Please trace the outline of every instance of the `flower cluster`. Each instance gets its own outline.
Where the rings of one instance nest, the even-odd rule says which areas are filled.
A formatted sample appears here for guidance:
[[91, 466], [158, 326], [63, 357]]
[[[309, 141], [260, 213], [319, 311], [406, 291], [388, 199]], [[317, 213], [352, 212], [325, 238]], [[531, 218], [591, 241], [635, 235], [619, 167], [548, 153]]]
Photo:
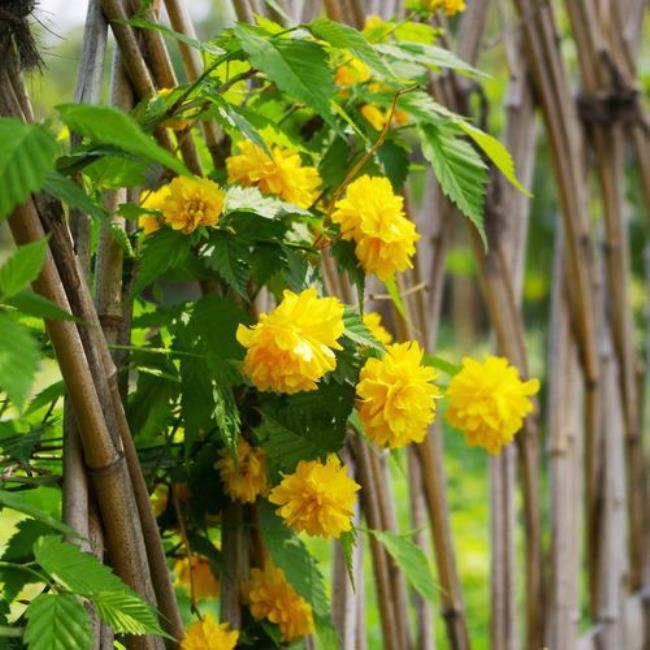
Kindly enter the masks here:
[[502, 447], [509, 444], [517, 432], [522, 426], [524, 417], [534, 410], [530, 397], [538, 392], [540, 385], [536, 378], [524, 382], [520, 380], [517, 368], [509, 365], [505, 358], [488, 356], [483, 363], [470, 358], [463, 358], [461, 371], [453, 377], [448, 390], [449, 404], [447, 418], [451, 425], [464, 432], [470, 446], [482, 446], [492, 453], [499, 453]]
[[142, 207], [160, 212], [161, 218], [148, 214], [140, 217], [139, 223], [145, 234], [150, 234], [158, 229], [162, 222], [174, 229], [189, 234], [201, 227], [212, 227], [216, 225], [223, 210], [224, 193], [216, 182], [204, 178], [176, 177], [168, 184], [155, 191], [149, 191], [143, 196]]
[[244, 439], [240, 437], [237, 447], [237, 460], [233, 458], [229, 451], [225, 449], [221, 452], [221, 456], [215, 466], [218, 471], [223, 482], [225, 490], [232, 500], [244, 503], [254, 503], [258, 496], [266, 492], [267, 486], [266, 454], [260, 447], [253, 447]]
[[268, 561], [263, 569], [253, 568], [250, 575], [250, 579], [242, 584], [242, 592], [244, 603], [248, 605], [254, 619], [259, 621], [265, 619], [279, 626], [282, 642], [290, 642], [303, 636], [310, 634], [314, 631], [314, 625], [312, 608], [303, 598], [299, 596], [291, 584], [287, 581], [283, 571]]
[[379, 445], [397, 449], [412, 442], [420, 442], [425, 438], [427, 426], [433, 421], [436, 410], [435, 400], [441, 396], [440, 389], [431, 382], [436, 378], [436, 373], [432, 368], [422, 365], [423, 351], [416, 342], [388, 345], [386, 353], [382, 359], [372, 358], [367, 360], [361, 371], [357, 391], [359, 399], [357, 406], [358, 412], [368, 437]]
[[330, 454], [324, 464], [319, 461], [301, 461], [293, 474], [286, 475], [278, 486], [271, 491], [268, 501], [279, 506], [277, 512], [284, 520], [286, 524], [298, 532], [305, 532], [310, 535], [338, 538], [342, 533], [350, 530], [352, 526], [351, 520], [356, 502], [356, 493], [361, 487], [349, 477], [347, 467], [342, 465], [336, 454]]
[[406, 218], [403, 208], [403, 198], [394, 194], [391, 184], [387, 178], [364, 175], [349, 185], [344, 198], [336, 202], [332, 220], [340, 226], [343, 239], [352, 240], [356, 243], [356, 255], [366, 273], [375, 273], [383, 280], [397, 271], [403, 271], [412, 266], [411, 258], [415, 252], [415, 243], [419, 238], [413, 223]]
[[271, 313], [261, 315], [258, 323], [252, 327], [240, 325], [237, 331], [237, 339], [247, 350], [243, 370], [257, 388], [289, 394], [316, 389], [318, 380], [336, 368], [335, 350], [342, 349], [337, 340], [343, 333], [343, 305], [335, 298], [319, 298], [314, 287], [297, 294], [285, 289], [281, 304]]
[[208, 559], [201, 555], [193, 554], [190, 559], [187, 557], [177, 560], [174, 566], [174, 572], [176, 576], [176, 585], [182, 587], [189, 593], [193, 591], [194, 597], [199, 600], [214, 598], [218, 597], [220, 589], [218, 580], [213, 572]]
[[270, 155], [253, 142], [245, 140], [238, 144], [238, 153], [229, 157], [226, 161], [229, 182], [247, 187], [256, 186], [263, 192], [275, 195], [301, 208], [307, 208], [315, 202], [318, 196], [321, 180], [316, 167], [304, 166], [298, 152], [276, 146], [271, 149]]
[[239, 635], [239, 631], [230, 629], [230, 626], [226, 623], [217, 624], [211, 614], [206, 614], [203, 619], [196, 622], [189, 626], [180, 645], [180, 650], [233, 650], [237, 643]]

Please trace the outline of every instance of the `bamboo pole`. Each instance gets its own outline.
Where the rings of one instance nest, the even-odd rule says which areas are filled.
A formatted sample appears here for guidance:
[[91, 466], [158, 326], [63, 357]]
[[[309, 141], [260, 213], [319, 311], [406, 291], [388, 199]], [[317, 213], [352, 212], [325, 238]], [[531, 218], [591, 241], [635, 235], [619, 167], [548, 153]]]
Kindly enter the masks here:
[[601, 396], [597, 347], [597, 320], [598, 316], [592, 284], [594, 277], [592, 241], [590, 235], [582, 145], [577, 115], [571, 96], [562, 60], [559, 51], [557, 33], [552, 8], [547, 4], [539, 5], [532, 0], [515, 0], [515, 4], [522, 19], [524, 43], [535, 89], [535, 95], [541, 109], [549, 142], [565, 234], [567, 272], [569, 280], [570, 305], [586, 387], [586, 447], [585, 452], [586, 474], [585, 507], [587, 515], [588, 564], [591, 583], [592, 611], [596, 610], [597, 596], [600, 516], [599, 510], [602, 462], [599, 451], [601, 430], [600, 411]]
[[578, 363], [576, 345], [571, 332], [565, 278], [561, 228], [557, 229], [552, 289], [550, 324], [549, 369], [549, 405], [547, 415], [547, 424], [549, 432], [548, 447], [551, 483], [551, 540], [547, 619], [547, 644], [557, 650], [575, 650], [578, 637], [580, 564], [579, 559], [580, 522], [578, 505], [581, 478], [580, 463], [580, 409], [576, 407], [581, 403]]
[[[587, 108], [582, 114], [593, 149], [601, 190], [605, 230], [605, 260], [607, 275], [613, 345], [620, 370], [618, 374], [622, 392], [627, 463], [629, 520], [630, 586], [633, 591], [639, 588], [642, 582], [646, 539], [646, 475], [641, 444], [641, 427], [637, 378], [638, 357], [634, 339], [633, 315], [629, 299], [630, 271], [624, 202], [624, 139], [623, 126], [614, 113], [609, 121], [590, 122]], [[591, 0], [566, 3], [577, 45], [581, 74], [583, 105], [588, 101], [593, 105], [591, 110], [597, 110], [598, 97], [615, 97], [617, 90], [612, 84], [612, 75], [603, 61], [606, 44], [599, 28], [597, 5]]]

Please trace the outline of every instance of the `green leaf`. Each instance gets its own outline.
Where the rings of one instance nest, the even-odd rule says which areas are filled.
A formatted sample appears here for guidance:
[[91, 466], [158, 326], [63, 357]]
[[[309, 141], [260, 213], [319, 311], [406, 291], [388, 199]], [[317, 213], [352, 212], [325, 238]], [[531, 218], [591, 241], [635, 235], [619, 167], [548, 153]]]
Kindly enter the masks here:
[[498, 140], [492, 136], [468, 123], [460, 119], [457, 123], [460, 129], [468, 135], [481, 149], [511, 184], [528, 197], [532, 196], [530, 192], [524, 187], [516, 176], [515, 165], [510, 153], [504, 145]]
[[78, 533], [68, 526], [52, 516], [28, 502], [18, 493], [6, 491], [0, 489], [0, 505], [25, 514], [34, 519], [49, 526], [51, 528], [71, 537], [80, 537]]
[[106, 106], [70, 104], [64, 104], [57, 107], [62, 120], [71, 130], [97, 143], [114, 145], [125, 151], [158, 163], [180, 175], [189, 175], [189, 171], [179, 159], [158, 145], [152, 137], [143, 132], [139, 125], [128, 115], [114, 108]]
[[93, 595], [92, 600], [98, 615], [106, 623], [117, 633], [137, 635], [152, 634], [168, 637], [159, 626], [155, 612], [145, 601], [133, 593], [117, 590], [119, 591], [99, 591]]
[[486, 188], [488, 180], [487, 167], [475, 149], [466, 141], [459, 137], [457, 129], [432, 123], [418, 125], [418, 130], [421, 138], [423, 153], [432, 166], [435, 175], [444, 193], [476, 227], [485, 246], [487, 246], [483, 215]]
[[355, 527], [354, 529], [342, 533], [339, 540], [347, 573], [354, 590], [355, 587], [355, 579], [353, 567], [353, 556], [357, 541], [357, 531]]
[[132, 290], [133, 294], [136, 294], [170, 269], [180, 265], [189, 257], [191, 248], [190, 238], [182, 233], [169, 228], [162, 228], [157, 231], [145, 237], [141, 253], [140, 263], [135, 282]]
[[24, 290], [4, 302], [9, 305], [29, 315], [50, 320], [77, 320], [73, 315], [59, 307], [44, 297], [29, 290]]
[[55, 594], [49, 593], [40, 595], [31, 602], [26, 610], [25, 615], [28, 620], [24, 635], [29, 650], [87, 650], [91, 647], [92, 635], [89, 616], [80, 600], [72, 594]]
[[332, 73], [329, 67], [327, 54], [321, 46], [311, 41], [288, 39], [271, 39], [260, 34], [260, 30], [244, 24], [237, 24], [234, 28], [234, 32], [245, 52], [249, 55], [252, 65], [264, 73], [270, 81], [274, 82], [278, 88], [290, 96], [312, 108], [330, 124], [334, 123], [333, 115], [330, 106], [330, 101], [335, 92]]
[[401, 41], [397, 43], [382, 43], [375, 46], [378, 51], [388, 57], [404, 63], [414, 63], [427, 68], [444, 68], [454, 70], [460, 74], [472, 77], [486, 77], [486, 75], [461, 59], [451, 51], [431, 44]]
[[102, 219], [108, 217], [108, 211], [104, 208], [96, 203], [84, 190], [80, 185], [71, 179], [55, 171], [46, 174], [45, 181], [43, 188], [46, 192], [57, 198], [70, 207], [78, 210], [83, 213], [95, 218]]
[[27, 328], [7, 314], [0, 312], [0, 370], [0, 385], [4, 390], [11, 401], [20, 409], [23, 405], [31, 387], [38, 365], [40, 355], [39, 346]]
[[438, 356], [425, 353], [422, 360], [424, 364], [435, 368], [450, 376], [456, 375], [461, 369], [461, 367], [446, 360]]
[[364, 323], [358, 312], [352, 308], [346, 305], [343, 318], [344, 326], [344, 336], [360, 346], [370, 348], [382, 354], [384, 351], [384, 346], [378, 342]]
[[345, 435], [347, 419], [354, 405], [355, 390], [353, 384], [321, 383], [317, 391], [311, 391], [283, 397], [271, 397], [262, 404], [263, 421], [254, 431], [262, 444], [272, 465], [285, 471], [292, 471], [300, 460], [308, 460], [322, 457], [341, 448]]
[[295, 589], [312, 607], [316, 616], [325, 617], [329, 616], [329, 608], [323, 582], [323, 578], [316, 561], [309, 553], [305, 545], [282, 521], [275, 513], [274, 506], [265, 501], [258, 501], [258, 510], [260, 529], [265, 546], [268, 550], [274, 564], [284, 571], [286, 578]]
[[394, 77], [392, 72], [375, 49], [361, 32], [351, 26], [322, 17], [321, 17], [304, 26], [316, 37], [328, 43], [334, 47], [349, 49], [353, 55], [384, 76]]
[[211, 235], [210, 239], [203, 252], [206, 266], [217, 272], [229, 286], [233, 288], [238, 295], [246, 298], [248, 280], [250, 273], [250, 254], [249, 247], [234, 236], [223, 232], [216, 232]]
[[129, 591], [128, 586], [106, 566], [100, 563], [95, 556], [81, 551], [79, 547], [64, 541], [58, 536], [49, 535], [40, 538], [34, 546], [34, 554], [37, 562], [54, 580], [72, 592], [85, 596], [90, 596], [100, 591]]
[[233, 455], [236, 455], [237, 442], [241, 431], [241, 417], [232, 389], [227, 386], [219, 386], [218, 384], [213, 388], [214, 408], [214, 415], [220, 434], [226, 445]]
[[395, 276], [391, 276], [383, 280], [384, 284], [395, 307], [401, 316], [409, 323], [408, 317], [402, 297], [395, 280]]
[[224, 50], [208, 42], [204, 42], [173, 30], [161, 24], [153, 22], [141, 17], [134, 17], [124, 22], [138, 28], [148, 29], [159, 32], [200, 51], [215, 55], [220, 55], [224, 54]]
[[26, 416], [52, 403], [53, 401], [63, 397], [65, 393], [65, 386], [64, 381], [60, 380], [41, 390], [31, 401], [25, 412], [25, 416]]
[[338, 238], [330, 248], [330, 251], [336, 260], [338, 268], [342, 271], [346, 271], [350, 279], [357, 289], [359, 300], [359, 304], [363, 304], [363, 299], [365, 292], [365, 286], [366, 276], [364, 271], [360, 264], [355, 252], [355, 246], [354, 242]]
[[45, 524], [33, 519], [26, 519], [19, 522], [16, 526], [16, 532], [10, 539], [2, 556], [2, 560], [10, 562], [22, 562], [32, 558], [32, 547], [39, 537], [51, 532], [51, 528]]
[[9, 215], [15, 206], [25, 201], [29, 195], [42, 187], [46, 173], [53, 168], [57, 144], [52, 134], [40, 126], [26, 123], [15, 118], [1, 118], [0, 123], [0, 185], [0, 221]]
[[407, 580], [415, 590], [430, 603], [435, 604], [437, 598], [436, 583], [426, 556], [422, 549], [407, 538], [387, 531], [368, 530], [384, 547], [404, 573]]
[[18, 248], [0, 268], [0, 302], [19, 293], [29, 286], [31, 282], [37, 278], [44, 264], [48, 247], [48, 241], [46, 237]]

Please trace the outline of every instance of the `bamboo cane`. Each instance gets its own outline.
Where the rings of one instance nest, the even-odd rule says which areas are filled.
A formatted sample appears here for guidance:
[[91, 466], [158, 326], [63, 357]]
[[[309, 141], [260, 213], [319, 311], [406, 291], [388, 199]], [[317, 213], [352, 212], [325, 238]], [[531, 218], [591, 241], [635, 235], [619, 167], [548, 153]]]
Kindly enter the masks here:
[[[623, 400], [628, 482], [627, 500], [629, 509], [630, 578], [632, 590], [638, 589], [642, 581], [645, 547], [646, 476], [641, 447], [641, 431], [637, 379], [638, 358], [634, 340], [633, 316], [628, 296], [629, 272], [628, 245], [623, 202], [624, 138], [622, 124], [616, 121], [616, 115], [611, 115], [611, 121], [587, 124], [599, 177], [603, 202], [606, 240], [605, 252], [613, 343], [620, 371], [619, 376]], [[597, 96], [609, 96], [617, 90], [611, 87], [611, 76], [602, 62], [606, 46], [597, 23], [597, 6], [590, 0], [575, 3], [569, 2], [567, 6], [578, 48], [583, 92], [595, 103]], [[588, 120], [587, 114], [583, 111], [583, 119]]]
[[550, 5], [537, 5], [531, 0], [516, 0], [515, 4], [523, 21], [523, 35], [528, 62], [534, 82], [536, 97], [540, 105], [551, 150], [553, 166], [565, 233], [567, 271], [569, 279], [570, 304], [586, 386], [586, 448], [585, 452], [586, 476], [585, 506], [587, 515], [588, 563], [591, 582], [592, 612], [596, 610], [598, 577], [599, 509], [600, 478], [602, 459], [600, 455], [600, 405], [599, 360], [597, 352], [597, 314], [592, 283], [594, 277], [592, 244], [590, 236], [581, 142], [576, 110], [571, 100], [567, 79], [559, 52], [554, 16]]
[[549, 366], [549, 405], [547, 419], [549, 434], [548, 450], [551, 476], [551, 543], [547, 619], [547, 641], [550, 647], [559, 650], [575, 650], [578, 633], [579, 599], [579, 514], [578, 510], [580, 477], [580, 411], [574, 406], [581, 403], [577, 354], [570, 327], [562, 244], [562, 230], [558, 229], [556, 236], [550, 327]]

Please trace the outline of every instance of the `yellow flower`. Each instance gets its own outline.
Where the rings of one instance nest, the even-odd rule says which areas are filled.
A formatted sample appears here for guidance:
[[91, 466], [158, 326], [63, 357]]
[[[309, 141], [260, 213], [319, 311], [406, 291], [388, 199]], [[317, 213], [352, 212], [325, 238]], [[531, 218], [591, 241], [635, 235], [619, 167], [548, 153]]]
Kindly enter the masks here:
[[[360, 111], [364, 118], [372, 125], [375, 130], [380, 131], [384, 128], [388, 120], [390, 109], [384, 111], [378, 107], [370, 104], [366, 104], [361, 107]], [[393, 116], [392, 120], [393, 124], [404, 124], [408, 121], [409, 117], [405, 111], [397, 109], [393, 112]]]
[[412, 266], [411, 258], [415, 252], [415, 242], [420, 238], [413, 223], [405, 217], [403, 209], [403, 198], [394, 194], [389, 179], [382, 177], [372, 177], [365, 175], [348, 185], [344, 199], [336, 202], [332, 220], [340, 225], [343, 239], [354, 240], [356, 244], [355, 253], [366, 273], [375, 273], [382, 279]]
[[370, 104], [366, 104], [361, 107], [360, 111], [364, 118], [372, 125], [375, 130], [380, 131], [383, 129], [387, 121], [387, 117], [386, 113], [376, 106]]
[[336, 358], [333, 351], [342, 349], [337, 340], [343, 333], [343, 305], [335, 298], [319, 298], [314, 287], [297, 294], [285, 289], [281, 304], [273, 311], [267, 314], [261, 314], [259, 322], [251, 327], [240, 325], [237, 331], [237, 339], [247, 350], [243, 368], [244, 372], [258, 389], [275, 391], [289, 394], [317, 389], [317, 380], [336, 368]]
[[286, 201], [303, 208], [311, 206], [318, 196], [321, 180], [316, 168], [312, 166], [304, 166], [298, 152], [276, 146], [271, 148], [271, 157], [260, 147], [250, 141], [243, 141], [238, 144], [239, 153], [229, 157], [226, 161], [229, 182], [247, 186], [258, 186], [261, 191], [281, 197]]
[[422, 0], [422, 4], [424, 8], [433, 11], [443, 7], [449, 17], [458, 13], [460, 13], [466, 10], [466, 5], [465, 0]]
[[469, 445], [483, 447], [493, 454], [499, 453], [502, 447], [509, 444], [522, 426], [524, 417], [533, 410], [533, 405], [529, 397], [537, 393], [540, 386], [538, 379], [532, 379], [525, 382], [520, 380], [517, 368], [509, 365], [507, 359], [489, 355], [482, 364], [473, 358], [463, 358], [461, 371], [453, 377], [447, 392], [449, 399], [447, 418], [451, 425], [465, 433]]
[[392, 341], [392, 335], [382, 326], [381, 317], [377, 312], [366, 312], [363, 316], [363, 322], [377, 341], [378, 341], [384, 345], [389, 345]]
[[356, 501], [356, 492], [361, 488], [348, 474], [348, 468], [342, 465], [336, 454], [329, 454], [325, 465], [319, 461], [301, 461], [293, 474], [285, 475], [281, 483], [272, 490], [269, 496], [269, 502], [281, 506], [276, 512], [284, 519], [286, 524], [298, 532], [304, 531], [313, 536], [332, 537], [338, 538], [342, 532], [349, 531], [352, 527], [351, 521]]
[[231, 629], [228, 623], [217, 624], [211, 614], [206, 614], [203, 619], [196, 622], [189, 626], [182, 641], [180, 646], [181, 650], [233, 650], [237, 643], [240, 631]]
[[249, 606], [252, 615], [255, 620], [267, 619], [279, 626], [282, 642], [289, 642], [306, 635], [311, 634], [314, 630], [313, 614], [311, 606], [301, 597], [297, 593], [291, 584], [287, 582], [283, 571], [268, 561], [264, 569], [252, 568], [250, 575], [250, 579], [242, 584], [242, 593], [244, 602]]
[[[168, 184], [156, 190], [143, 190], [140, 197], [141, 203], [141, 207], [150, 210], [154, 210], [161, 211], [164, 203], [170, 193]], [[151, 214], [142, 214], [138, 220], [138, 225], [142, 228], [144, 235], [148, 235], [158, 230], [161, 225], [161, 217]]]
[[370, 70], [365, 63], [355, 57], [352, 57], [339, 67], [335, 75], [335, 83], [341, 87], [346, 87], [358, 84], [364, 83], [371, 78]]
[[362, 32], [370, 42], [379, 42], [385, 40], [388, 35], [395, 29], [395, 23], [389, 22], [376, 15], [367, 15]]
[[155, 517], [159, 517], [166, 509], [169, 501], [169, 487], [161, 483], [157, 485], [150, 497], [151, 504]]
[[219, 595], [219, 582], [212, 570], [208, 559], [203, 556], [194, 553], [190, 558], [185, 557], [176, 561], [174, 567], [174, 572], [176, 576], [175, 585], [183, 587], [189, 594], [193, 583], [195, 597], [199, 600], [215, 598]]
[[168, 193], [164, 198], [160, 209], [165, 222], [175, 230], [179, 230], [186, 234], [190, 234], [199, 227], [215, 226], [221, 214], [223, 208], [224, 194], [219, 185], [209, 179], [201, 178], [175, 177], [168, 185]]
[[357, 409], [367, 435], [374, 443], [392, 448], [402, 447], [412, 442], [420, 442], [424, 439], [428, 425], [433, 421], [436, 410], [435, 400], [441, 396], [440, 388], [431, 383], [436, 377], [436, 370], [421, 364], [423, 352], [417, 342], [388, 345], [386, 353], [382, 359], [369, 358], [361, 370], [357, 391], [358, 398]]
[[246, 503], [254, 503], [259, 495], [265, 493], [267, 488], [266, 455], [260, 447], [253, 447], [244, 439], [240, 437], [237, 447], [237, 464], [227, 449], [222, 450], [221, 455], [215, 466], [219, 472], [227, 494], [235, 501]]

